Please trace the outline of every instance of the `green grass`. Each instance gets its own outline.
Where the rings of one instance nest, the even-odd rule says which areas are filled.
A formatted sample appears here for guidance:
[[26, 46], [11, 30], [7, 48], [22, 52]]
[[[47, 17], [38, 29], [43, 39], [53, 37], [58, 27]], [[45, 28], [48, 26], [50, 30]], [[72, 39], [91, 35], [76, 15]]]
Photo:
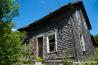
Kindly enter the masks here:
[[96, 47], [96, 50], [98, 54], [98, 47]]

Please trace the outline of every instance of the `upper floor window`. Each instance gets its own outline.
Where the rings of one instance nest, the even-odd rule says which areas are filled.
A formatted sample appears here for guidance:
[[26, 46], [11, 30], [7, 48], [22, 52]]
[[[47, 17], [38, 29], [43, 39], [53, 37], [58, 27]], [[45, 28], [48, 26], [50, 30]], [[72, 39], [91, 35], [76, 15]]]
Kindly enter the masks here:
[[47, 38], [48, 39], [47, 43], [48, 43], [47, 47], [48, 47], [47, 51], [48, 49], [48, 52], [55, 52], [57, 48], [57, 39], [56, 41], [57, 37], [56, 39], [56, 33], [50, 33]]
[[[78, 22], [78, 26], [79, 24], [82, 28], [84, 32], [87, 30], [87, 25], [83, 15], [82, 16], [82, 11], [80, 10], [81, 11], [77, 10], [76, 11], [76, 19]], [[81, 26], [81, 25], [82, 25], [83, 26]]]
[[77, 9], [75, 14], [76, 16], [76, 20], [78, 21], [78, 25], [82, 24], [81, 23], [81, 16], [78, 10]]
[[83, 30], [85, 33], [87, 29], [87, 25], [85, 20], [83, 18], [82, 23]]

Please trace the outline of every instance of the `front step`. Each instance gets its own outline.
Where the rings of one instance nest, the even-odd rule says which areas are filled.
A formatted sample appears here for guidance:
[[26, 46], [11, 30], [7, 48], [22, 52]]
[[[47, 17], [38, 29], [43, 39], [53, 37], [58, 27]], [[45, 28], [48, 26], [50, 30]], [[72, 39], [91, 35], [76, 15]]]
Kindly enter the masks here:
[[33, 65], [42, 65], [42, 62], [35, 62], [35, 64]]

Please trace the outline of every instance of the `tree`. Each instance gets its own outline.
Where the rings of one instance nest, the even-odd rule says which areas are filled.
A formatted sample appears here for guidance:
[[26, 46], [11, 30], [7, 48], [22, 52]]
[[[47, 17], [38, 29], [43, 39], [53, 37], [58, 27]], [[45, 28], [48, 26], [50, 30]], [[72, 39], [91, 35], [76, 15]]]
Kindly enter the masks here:
[[12, 27], [14, 26], [13, 19], [14, 17], [18, 15], [19, 4], [18, 3], [16, 0], [0, 0], [0, 33], [10, 32]]
[[29, 45], [22, 45], [22, 38], [24, 37], [24, 33], [21, 33], [16, 31], [14, 32], [11, 30], [14, 26], [13, 18], [18, 15], [19, 4], [18, 3], [16, 0], [0, 0], [0, 65], [19, 65], [23, 64], [22, 59], [22, 58], [26, 58], [24, 57], [28, 55], [26, 54], [29, 54], [28, 57], [26, 57], [29, 61], [27, 61], [25, 62], [30, 62], [27, 64], [30, 64], [31, 59], [30, 61], [30, 58], [32, 57], [30, 57], [32, 54], [32, 52], [30, 52], [31, 47], [30, 49]]
[[97, 33], [94, 37], [96, 44], [97, 48], [98, 46], [98, 35]]

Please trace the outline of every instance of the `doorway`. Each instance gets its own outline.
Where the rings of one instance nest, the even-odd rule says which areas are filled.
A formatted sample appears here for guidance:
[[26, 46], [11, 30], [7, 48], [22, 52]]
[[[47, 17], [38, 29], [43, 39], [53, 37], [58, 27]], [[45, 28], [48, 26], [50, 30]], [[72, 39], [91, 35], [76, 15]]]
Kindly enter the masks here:
[[43, 37], [39, 37], [37, 38], [38, 40], [38, 49], [39, 47], [38, 57], [44, 58], [43, 57]]

